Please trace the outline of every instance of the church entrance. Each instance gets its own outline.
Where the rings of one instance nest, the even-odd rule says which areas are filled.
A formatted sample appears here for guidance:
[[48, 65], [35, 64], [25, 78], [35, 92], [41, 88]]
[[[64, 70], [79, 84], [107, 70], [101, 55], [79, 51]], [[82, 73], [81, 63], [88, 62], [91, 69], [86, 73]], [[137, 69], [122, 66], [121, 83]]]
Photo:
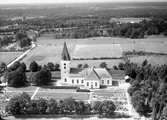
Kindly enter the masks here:
[[93, 82], [91, 82], [91, 90], [93, 87]]

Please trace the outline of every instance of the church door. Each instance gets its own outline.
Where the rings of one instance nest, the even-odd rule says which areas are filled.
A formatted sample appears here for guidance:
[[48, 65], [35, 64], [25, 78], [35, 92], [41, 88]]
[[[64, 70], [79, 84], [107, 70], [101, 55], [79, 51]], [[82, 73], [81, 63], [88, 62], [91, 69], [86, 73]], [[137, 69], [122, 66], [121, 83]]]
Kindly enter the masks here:
[[91, 82], [91, 88], [93, 88], [93, 82]]

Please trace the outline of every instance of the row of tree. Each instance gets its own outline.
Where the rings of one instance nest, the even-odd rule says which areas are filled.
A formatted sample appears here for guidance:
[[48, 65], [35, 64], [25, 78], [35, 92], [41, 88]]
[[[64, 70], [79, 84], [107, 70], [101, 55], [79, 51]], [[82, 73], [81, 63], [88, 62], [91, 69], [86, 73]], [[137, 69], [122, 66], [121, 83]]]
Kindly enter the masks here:
[[[68, 38], [73, 39], [85, 38], [102, 36], [109, 37], [122, 37], [134, 39], [137, 38], [144, 38], [145, 36], [152, 35], [158, 35], [162, 33], [165, 36], [167, 36], [167, 21], [164, 19], [158, 18], [154, 18], [150, 20], [144, 20], [138, 23], [123, 23], [119, 24], [116, 22], [111, 22], [108, 20], [97, 19], [97, 21], [89, 21], [89, 24], [84, 25], [84, 23], [82, 27], [81, 23], [82, 25], [83, 20], [81, 18], [80, 23], [79, 25], [75, 27], [77, 28], [66, 29], [50, 30], [52, 29], [48, 28], [44, 31], [41, 33], [55, 33], [54, 35], [56, 39]], [[92, 24], [90, 23], [93, 22]], [[104, 19], [106, 19], [105, 17]], [[62, 26], [61, 28], [63, 28]], [[102, 21], [104, 22], [101, 22]]]
[[82, 101], [77, 101], [74, 99], [70, 97], [63, 100], [58, 101], [53, 99], [46, 99], [40, 98], [35, 100], [31, 100], [30, 96], [27, 93], [23, 92], [22, 94], [12, 97], [6, 107], [6, 112], [13, 115], [41, 115], [52, 114], [50, 115], [59, 114], [75, 114], [82, 115], [97, 114], [105, 116], [103, 117], [108, 117], [114, 115], [115, 107], [114, 103], [111, 101], [105, 101], [101, 102], [99, 101], [95, 102], [92, 104]]
[[131, 84], [128, 90], [128, 92], [131, 97], [131, 102], [133, 106], [138, 113], [143, 116], [146, 116], [151, 113], [152, 120], [162, 120], [167, 118], [167, 100], [166, 102], [167, 96], [167, 65], [165, 64], [159, 67], [148, 64], [148, 61], [146, 60], [144, 61], [143, 61], [142, 65], [139, 65], [135, 63], [127, 62], [124, 65], [125, 70], [126, 74], [130, 76], [131, 77], [130, 84]]
[[[28, 79], [27, 80], [26, 70], [26, 66], [24, 62], [20, 63], [21, 62], [16, 61], [11, 67], [7, 68], [5, 63], [2, 62], [0, 68], [4, 71], [2, 72], [7, 71], [4, 74], [3, 81], [1, 82], [7, 82], [9, 86], [14, 87], [21, 87], [25, 85], [27, 84], [25, 83], [31, 83], [35, 85], [44, 85], [50, 82], [51, 80], [52, 75], [47, 66], [44, 66], [39, 69], [38, 65], [35, 67], [31, 65], [30, 64], [30, 68], [32, 68], [34, 69], [31, 69], [31, 73]], [[37, 64], [35, 61], [33, 62], [32, 63], [32, 64], [36, 63]], [[37, 69], [37, 71], [32, 71], [35, 69]]]

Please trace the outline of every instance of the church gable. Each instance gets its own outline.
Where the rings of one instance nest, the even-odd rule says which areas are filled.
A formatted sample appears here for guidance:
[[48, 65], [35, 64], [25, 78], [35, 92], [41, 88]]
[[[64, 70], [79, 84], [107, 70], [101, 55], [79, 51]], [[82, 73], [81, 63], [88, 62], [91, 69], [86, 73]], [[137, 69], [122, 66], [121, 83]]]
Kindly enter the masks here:
[[100, 80], [100, 78], [97, 74], [93, 68], [92, 71], [87, 75], [89, 76], [86, 76], [85, 80]]

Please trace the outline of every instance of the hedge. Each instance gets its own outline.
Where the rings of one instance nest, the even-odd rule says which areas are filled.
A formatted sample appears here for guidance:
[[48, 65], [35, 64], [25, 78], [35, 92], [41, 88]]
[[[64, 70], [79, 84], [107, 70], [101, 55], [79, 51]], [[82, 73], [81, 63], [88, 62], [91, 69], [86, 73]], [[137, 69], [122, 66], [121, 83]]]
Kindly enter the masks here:
[[90, 92], [90, 90], [84, 89], [77, 89], [76, 92]]
[[79, 87], [75, 86], [52, 86], [48, 85], [46, 86], [42, 86], [42, 88], [51, 89], [77, 89]]

